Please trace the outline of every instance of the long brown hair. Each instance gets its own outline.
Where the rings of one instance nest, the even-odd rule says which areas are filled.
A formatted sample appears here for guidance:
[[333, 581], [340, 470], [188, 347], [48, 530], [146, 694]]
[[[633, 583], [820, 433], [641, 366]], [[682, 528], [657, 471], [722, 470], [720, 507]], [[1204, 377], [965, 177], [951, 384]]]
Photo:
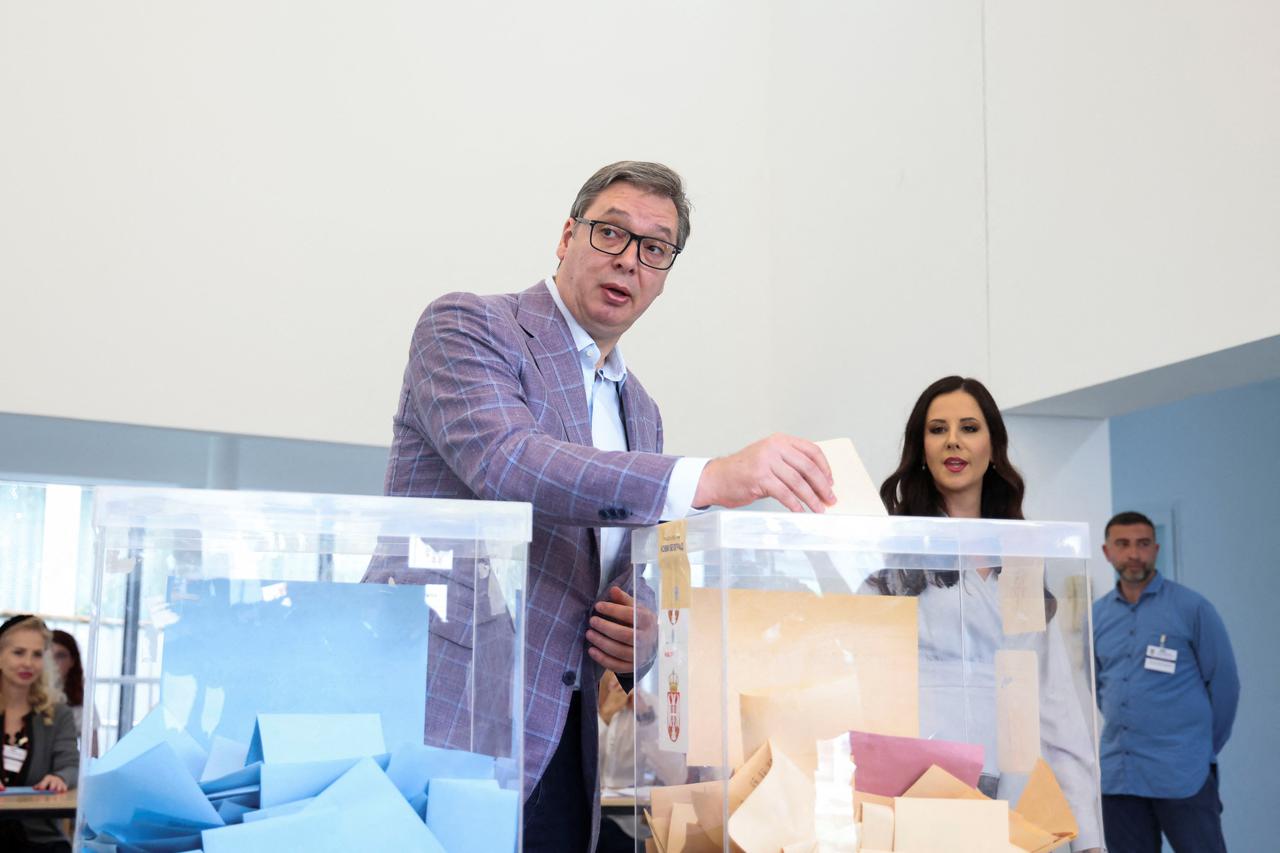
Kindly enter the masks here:
[[1023, 520], [1022, 505], [1025, 488], [1023, 479], [1008, 458], [1008, 434], [999, 409], [988, 389], [977, 379], [948, 375], [927, 387], [915, 403], [905, 427], [900, 464], [880, 487], [881, 499], [891, 515], [940, 516], [945, 510], [943, 498], [925, 464], [924, 444], [927, 412], [934, 399], [943, 394], [964, 391], [977, 402], [989, 431], [991, 447], [991, 465], [984, 475], [982, 485], [981, 518]]
[[62, 688], [69, 706], [76, 707], [83, 705], [84, 685], [84, 672], [80, 652], [74, 636], [63, 630], [52, 630], [52, 643], [63, 647], [71, 657], [72, 665], [63, 681]]
[[[952, 375], [935, 381], [922, 392], [911, 411], [904, 432], [900, 464], [881, 486], [880, 495], [890, 515], [939, 516], [944, 514], [945, 504], [925, 460], [924, 443], [927, 414], [933, 400], [941, 395], [963, 390], [976, 401], [987, 424], [991, 446], [991, 465], [983, 476], [980, 515], [986, 519], [1023, 520], [1022, 504], [1025, 491], [1023, 478], [1011, 463], [1008, 454], [1008, 433], [998, 406], [984, 384], [975, 378]], [[959, 570], [884, 569], [869, 578], [869, 583], [882, 594], [920, 595], [929, 584], [941, 587], [955, 586], [959, 581]], [[1046, 617], [1051, 620], [1056, 612], [1056, 599], [1045, 589]]]

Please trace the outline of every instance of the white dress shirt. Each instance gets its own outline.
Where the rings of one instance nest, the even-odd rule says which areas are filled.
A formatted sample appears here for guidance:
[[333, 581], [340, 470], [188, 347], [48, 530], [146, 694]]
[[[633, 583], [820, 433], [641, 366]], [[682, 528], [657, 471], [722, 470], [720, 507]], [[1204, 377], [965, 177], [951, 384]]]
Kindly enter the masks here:
[[[592, 434], [594, 448], [610, 451], [628, 451], [620, 393], [627, 376], [627, 369], [620, 348], [616, 345], [599, 368], [600, 348], [573, 316], [561, 298], [553, 276], [548, 276], [544, 282], [568, 326], [578, 353]], [[683, 518], [692, 513], [692, 501], [703, 469], [709, 460], [704, 458], [683, 457], [677, 461], [671, 475], [661, 516], [664, 521]], [[617, 569], [619, 559], [629, 562], [629, 555], [620, 554], [626, 530], [618, 527], [602, 527], [598, 529], [601, 561], [599, 594], [603, 594]]]

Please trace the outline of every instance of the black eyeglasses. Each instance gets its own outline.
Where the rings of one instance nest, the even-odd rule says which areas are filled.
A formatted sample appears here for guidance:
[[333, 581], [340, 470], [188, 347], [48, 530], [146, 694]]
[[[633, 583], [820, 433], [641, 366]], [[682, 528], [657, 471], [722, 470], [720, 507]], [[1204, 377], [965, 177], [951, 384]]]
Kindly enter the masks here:
[[590, 226], [590, 244], [594, 249], [610, 255], [622, 255], [635, 240], [639, 247], [637, 257], [641, 264], [659, 270], [669, 269], [682, 249], [670, 242], [654, 237], [637, 235], [619, 226], [607, 222], [574, 217], [576, 222]]

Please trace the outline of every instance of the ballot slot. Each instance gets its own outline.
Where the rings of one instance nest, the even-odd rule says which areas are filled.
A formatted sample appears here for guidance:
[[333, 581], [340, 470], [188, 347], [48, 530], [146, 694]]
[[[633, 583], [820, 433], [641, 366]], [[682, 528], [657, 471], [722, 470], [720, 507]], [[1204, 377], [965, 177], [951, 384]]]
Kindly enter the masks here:
[[194, 849], [248, 852], [289, 849], [519, 850], [523, 788], [523, 701], [524, 595], [531, 512], [528, 505], [396, 498], [117, 488], [96, 490], [94, 518], [99, 554], [91, 616], [88, 695], [112, 697], [107, 717], [112, 722], [100, 759], [83, 758], [76, 833], [81, 849]]
[[[636, 850], [687, 851], [949, 850], [1053, 850], [1098, 828], [1099, 812], [1092, 690], [1088, 679], [1087, 532], [1082, 525], [723, 511], [688, 519], [682, 531], [690, 583], [679, 641], [688, 666], [677, 697], [670, 690], [669, 670], [651, 666], [636, 682], [636, 705], [664, 709], [650, 724], [635, 720], [633, 785], [606, 792], [606, 802], [632, 803]], [[633, 540], [638, 625], [646, 620], [644, 600], [663, 601], [664, 565], [657, 529], [636, 531]], [[670, 749], [676, 725], [684, 748]]]

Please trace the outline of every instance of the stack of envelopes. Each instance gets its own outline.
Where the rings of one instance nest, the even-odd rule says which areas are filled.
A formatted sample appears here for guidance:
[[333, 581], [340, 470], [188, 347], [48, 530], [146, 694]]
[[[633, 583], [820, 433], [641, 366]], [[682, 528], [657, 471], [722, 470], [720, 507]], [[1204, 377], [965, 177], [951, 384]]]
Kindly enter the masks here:
[[[990, 799], [975, 788], [983, 766], [983, 749], [980, 745], [853, 732], [816, 744], [817, 766], [793, 758], [773, 739], [760, 746], [729, 780], [653, 788], [646, 818], [652, 837], [645, 841], [648, 853], [712, 853], [726, 848], [744, 853], [822, 853], [827, 850], [860, 850], [864, 853], [1004, 853], [1048, 853], [1075, 838], [1079, 830], [1056, 778], [1045, 761], [1039, 759], [1014, 809], [1006, 801]], [[843, 754], [849, 769], [842, 774], [833, 758]], [[837, 807], [823, 809], [835, 787]]]
[[519, 791], [500, 787], [496, 762], [490, 756], [411, 743], [386, 751], [380, 714], [260, 714], [249, 745], [218, 738], [207, 751], [160, 706], [91, 766], [83, 780], [84, 850], [159, 853], [205, 850], [211, 853], [279, 853], [283, 850], [334, 851], [410, 850], [431, 853], [494, 853], [516, 850]]
[[1034, 769], [1015, 808], [1001, 800], [993, 800], [936, 764], [932, 766], [899, 796], [888, 797], [857, 792], [861, 817], [859, 836], [863, 853], [906, 851], [912, 853], [984, 853], [1005, 850], [1015, 853], [1047, 853], [1068, 843], [1078, 835], [1078, 828], [1067, 801], [1049, 766], [1041, 758]]

